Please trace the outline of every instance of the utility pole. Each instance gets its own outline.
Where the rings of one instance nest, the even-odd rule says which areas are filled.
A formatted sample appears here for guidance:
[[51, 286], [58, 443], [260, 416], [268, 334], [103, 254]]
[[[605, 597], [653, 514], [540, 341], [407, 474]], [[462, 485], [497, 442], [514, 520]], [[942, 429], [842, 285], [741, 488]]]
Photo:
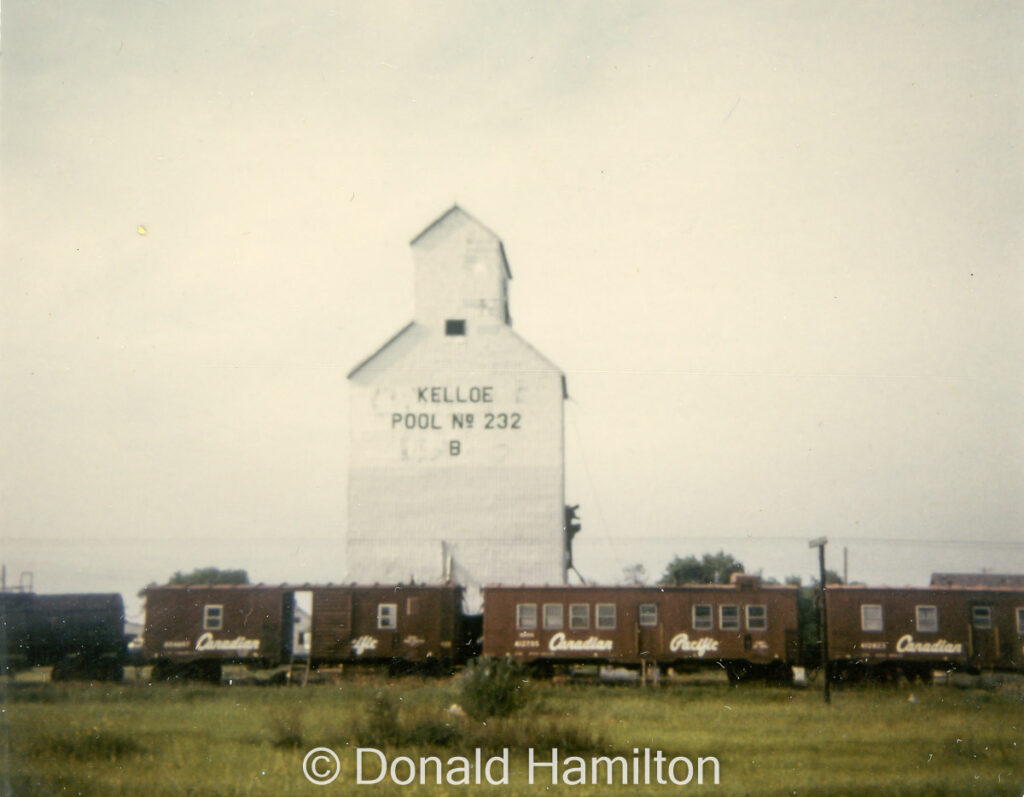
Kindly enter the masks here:
[[[8, 683], [13, 675], [13, 667], [9, 676], [8, 638], [7, 631], [8, 621], [6, 609], [7, 605], [6, 594], [0, 594], [0, 700], [4, 709], [0, 723], [0, 742], [2, 749], [3, 779], [0, 783], [4, 795], [12, 793], [10, 757], [10, 734], [8, 714], [6, 708], [9, 703]], [[0, 569], [0, 591], [6, 592], [6, 566], [2, 565]]]
[[822, 664], [822, 670], [824, 682], [824, 700], [826, 704], [830, 704], [830, 683], [828, 663], [828, 656], [826, 596], [825, 546], [828, 541], [826, 536], [809, 541], [809, 548], [817, 547], [819, 551], [820, 593], [819, 625], [820, 629], [820, 649]]

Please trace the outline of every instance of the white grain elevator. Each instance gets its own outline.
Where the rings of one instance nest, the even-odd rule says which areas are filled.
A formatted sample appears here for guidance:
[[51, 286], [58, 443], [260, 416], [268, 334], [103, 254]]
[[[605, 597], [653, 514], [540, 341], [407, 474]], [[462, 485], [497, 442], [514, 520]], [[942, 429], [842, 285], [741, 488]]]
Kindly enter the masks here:
[[511, 328], [506, 289], [511, 275], [500, 238], [464, 211], [454, 206], [411, 241], [415, 265], [415, 316], [409, 324], [350, 373], [351, 429], [346, 556], [350, 579], [361, 582], [456, 582], [466, 586], [470, 610], [479, 609], [479, 587], [493, 583], [561, 584], [566, 580], [566, 548], [564, 522], [564, 401], [566, 390], [564, 374]]

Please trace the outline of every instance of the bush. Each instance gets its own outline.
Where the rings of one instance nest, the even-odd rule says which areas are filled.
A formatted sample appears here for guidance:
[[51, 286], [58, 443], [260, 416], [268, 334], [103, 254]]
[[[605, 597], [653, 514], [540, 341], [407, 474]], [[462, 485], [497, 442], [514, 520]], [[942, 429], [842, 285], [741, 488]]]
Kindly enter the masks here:
[[464, 749], [477, 747], [492, 753], [499, 753], [505, 748], [522, 751], [531, 748], [539, 750], [557, 747], [563, 755], [584, 755], [610, 752], [613, 748], [600, 732], [571, 721], [562, 721], [549, 718], [543, 720], [532, 714], [520, 716], [468, 727], [463, 744]]
[[463, 734], [451, 717], [444, 717], [428, 709], [412, 712], [411, 716], [405, 711], [401, 717], [397, 706], [388, 692], [381, 691], [377, 693], [355, 729], [355, 739], [360, 745], [378, 747], [405, 747], [409, 746], [450, 747], [460, 745]]
[[469, 715], [481, 721], [493, 716], [498, 717], [508, 716], [522, 709], [529, 700], [529, 682], [524, 666], [509, 659], [484, 658], [475, 660], [463, 674], [460, 687], [462, 706]]
[[356, 729], [356, 737], [360, 744], [375, 746], [399, 745], [402, 741], [402, 735], [398, 715], [398, 710], [389, 693], [384, 691], [378, 691], [370, 705]]

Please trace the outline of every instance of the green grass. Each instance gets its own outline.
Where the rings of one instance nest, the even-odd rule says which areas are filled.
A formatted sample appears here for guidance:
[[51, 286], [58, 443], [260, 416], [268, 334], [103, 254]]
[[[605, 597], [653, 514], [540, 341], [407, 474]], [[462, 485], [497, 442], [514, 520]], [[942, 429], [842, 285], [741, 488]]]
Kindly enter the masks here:
[[[14, 794], [146, 795], [471, 794], [475, 793], [569, 795], [706, 793], [720, 795], [1024, 795], [1024, 690], [1017, 684], [984, 691], [943, 686], [915, 687], [916, 702], [909, 701], [910, 689], [868, 687], [834, 692], [832, 706], [823, 705], [818, 690], [731, 688], [724, 685], [637, 687], [535, 684], [528, 708], [513, 716], [481, 723], [447, 710], [460, 699], [456, 681], [350, 679], [300, 688], [154, 685], [131, 683], [116, 686], [32, 683], [21, 677], [6, 688], [5, 714], [9, 728], [10, 778]], [[721, 762], [720, 786], [527, 786], [524, 748], [532, 745], [546, 758], [552, 745], [584, 755], [631, 754], [633, 748], [662, 749], [667, 755], [714, 756]], [[389, 755], [471, 755], [475, 745], [490, 751], [511, 747], [510, 787], [354, 785], [354, 748], [360, 744], [389, 748]], [[321, 744], [336, 750], [342, 759], [342, 777], [324, 789], [307, 784], [300, 770], [305, 751]]]

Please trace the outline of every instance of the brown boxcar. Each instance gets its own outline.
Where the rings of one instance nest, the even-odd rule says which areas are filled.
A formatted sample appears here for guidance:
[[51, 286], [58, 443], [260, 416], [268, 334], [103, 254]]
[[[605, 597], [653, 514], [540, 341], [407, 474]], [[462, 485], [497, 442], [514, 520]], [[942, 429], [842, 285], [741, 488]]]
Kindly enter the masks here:
[[871, 675], [929, 678], [935, 669], [959, 669], [975, 672], [986, 670], [1024, 670], [1024, 591], [1005, 588], [960, 588], [954, 587], [908, 588], [885, 588], [850, 586], [832, 586], [826, 591], [829, 657], [837, 677], [854, 680]]
[[741, 577], [735, 584], [668, 587], [598, 587], [594, 586], [526, 587], [491, 586], [484, 589], [484, 654], [548, 666], [555, 664], [597, 662], [628, 666], [652, 664], [682, 668], [706, 665], [723, 666], [733, 681], [751, 674], [787, 677], [799, 653], [797, 594], [796, 587], [762, 586], [756, 577]]
[[433, 586], [413, 585], [336, 586], [312, 587], [312, 624], [311, 655], [313, 663], [394, 662], [414, 665], [433, 664], [443, 665], [458, 663], [463, 657], [463, 641], [462, 588], [454, 585]]

